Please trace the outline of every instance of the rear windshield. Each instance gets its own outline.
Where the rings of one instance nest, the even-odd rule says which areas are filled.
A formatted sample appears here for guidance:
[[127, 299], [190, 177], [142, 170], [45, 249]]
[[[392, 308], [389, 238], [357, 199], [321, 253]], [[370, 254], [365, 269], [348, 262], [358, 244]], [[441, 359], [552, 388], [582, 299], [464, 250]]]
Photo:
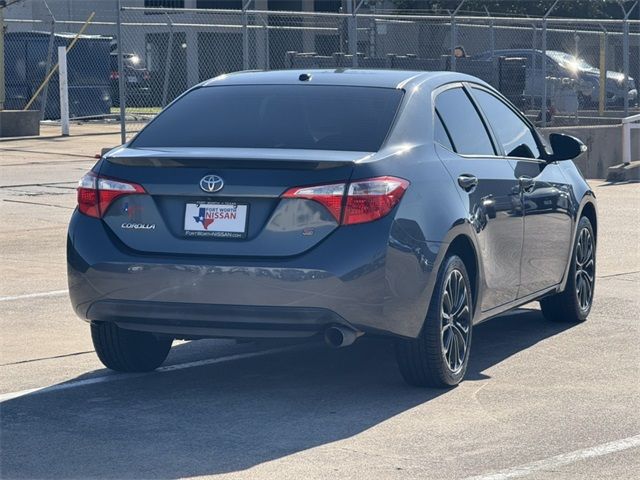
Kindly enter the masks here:
[[374, 152], [378, 150], [387, 135], [403, 94], [401, 90], [385, 88], [301, 85], [241, 85], [198, 88], [185, 95], [160, 114], [132, 141], [131, 146], [137, 148], [170, 147], [212, 147], [306, 149]]

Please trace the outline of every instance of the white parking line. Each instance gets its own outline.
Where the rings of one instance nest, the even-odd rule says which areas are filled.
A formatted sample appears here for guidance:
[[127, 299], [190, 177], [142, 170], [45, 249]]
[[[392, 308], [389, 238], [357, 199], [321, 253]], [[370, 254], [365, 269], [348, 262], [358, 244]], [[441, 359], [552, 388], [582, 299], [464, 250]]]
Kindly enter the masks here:
[[640, 435], [633, 436], [588, 448], [558, 455], [545, 459], [507, 469], [491, 474], [469, 477], [465, 480], [503, 480], [527, 476], [535, 472], [549, 470], [590, 458], [602, 456], [621, 451], [633, 448], [640, 447]]
[[68, 290], [57, 290], [46, 292], [35, 293], [27, 294], [12, 296], [8, 296], [0, 297], [0, 302], [18, 300], [23, 299], [38, 298], [60, 296], [68, 294]]
[[294, 345], [253, 352], [236, 354], [215, 358], [164, 366], [159, 368], [154, 372], [146, 373], [116, 374], [97, 377], [81, 380], [68, 382], [46, 387], [35, 388], [2, 394], [0, 396], [0, 403], [24, 396], [39, 393], [47, 393], [95, 384], [128, 379], [175, 371], [190, 368], [262, 356], [291, 351], [302, 348], [304, 345]]

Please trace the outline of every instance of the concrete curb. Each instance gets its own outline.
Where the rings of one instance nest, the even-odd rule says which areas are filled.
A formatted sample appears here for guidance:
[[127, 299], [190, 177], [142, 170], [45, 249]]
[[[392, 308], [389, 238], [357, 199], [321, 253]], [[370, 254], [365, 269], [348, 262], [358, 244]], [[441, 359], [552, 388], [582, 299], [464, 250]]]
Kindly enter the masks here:
[[635, 161], [628, 164], [621, 164], [612, 166], [608, 168], [608, 172], [606, 180], [610, 182], [640, 182], [640, 161]]
[[8, 137], [35, 136], [40, 134], [40, 111], [34, 110], [20, 111], [22, 110], [0, 110], [0, 137]]

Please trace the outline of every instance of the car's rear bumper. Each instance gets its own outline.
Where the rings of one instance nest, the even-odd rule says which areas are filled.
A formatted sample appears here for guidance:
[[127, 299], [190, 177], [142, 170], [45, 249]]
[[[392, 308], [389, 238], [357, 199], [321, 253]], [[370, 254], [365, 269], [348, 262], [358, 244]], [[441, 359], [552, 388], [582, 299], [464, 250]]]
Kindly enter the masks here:
[[348, 322], [334, 312], [323, 308], [228, 305], [191, 303], [119, 300], [98, 300], [92, 304], [87, 312], [88, 319], [92, 321], [113, 321], [123, 328], [189, 338], [213, 337], [256, 338], [262, 337], [291, 338], [312, 336], [332, 325], [341, 325], [354, 329]]
[[330, 325], [341, 324], [361, 331], [414, 337], [419, 334], [433, 289], [433, 270], [441, 244], [416, 240], [396, 229], [393, 218], [384, 218], [376, 223], [357, 225], [338, 229], [314, 248], [296, 257], [254, 258], [143, 254], [128, 249], [108, 229], [103, 222], [75, 212], [71, 221], [68, 240], [68, 267], [70, 298], [76, 313], [87, 321], [113, 321], [126, 328], [167, 333], [175, 336], [242, 337], [276, 336], [281, 337], [314, 335]]

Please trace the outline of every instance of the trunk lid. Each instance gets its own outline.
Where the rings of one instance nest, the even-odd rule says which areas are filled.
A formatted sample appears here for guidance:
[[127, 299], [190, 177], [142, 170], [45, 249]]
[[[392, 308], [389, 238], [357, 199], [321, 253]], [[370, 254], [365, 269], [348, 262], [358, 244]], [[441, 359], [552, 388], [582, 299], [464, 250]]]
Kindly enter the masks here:
[[[143, 186], [147, 194], [125, 196], [114, 201], [102, 219], [123, 245], [139, 252], [146, 253], [272, 257], [297, 255], [313, 247], [338, 227], [338, 223], [325, 207], [312, 200], [279, 198], [289, 187], [348, 182], [357, 161], [371, 154], [364, 152], [276, 149], [203, 148], [196, 149], [166, 148], [149, 150], [122, 147], [109, 152], [101, 166], [99, 175], [136, 183]], [[213, 193], [204, 191], [199, 183], [207, 175], [215, 175], [224, 181], [223, 188]], [[214, 230], [219, 228], [228, 229], [236, 230], [228, 235]], [[241, 226], [244, 214], [247, 226]], [[223, 220], [230, 215], [236, 220]]]

